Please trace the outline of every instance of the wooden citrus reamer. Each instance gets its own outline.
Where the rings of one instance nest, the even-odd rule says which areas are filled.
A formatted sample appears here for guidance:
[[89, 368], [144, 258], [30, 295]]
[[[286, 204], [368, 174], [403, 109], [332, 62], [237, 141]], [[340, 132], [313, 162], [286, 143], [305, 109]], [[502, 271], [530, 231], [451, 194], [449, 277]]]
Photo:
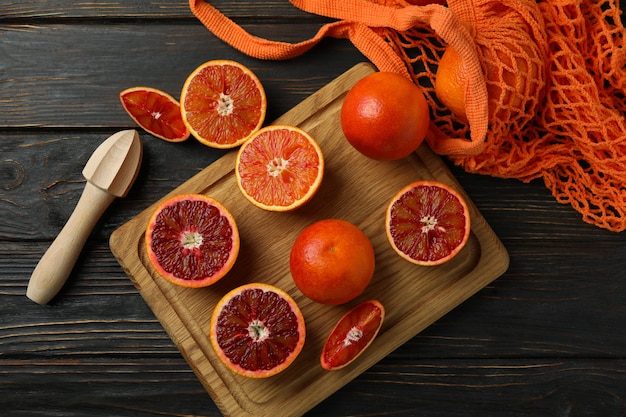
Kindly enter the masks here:
[[63, 286], [72, 270], [89, 235], [104, 212], [116, 197], [125, 197], [137, 177], [141, 163], [143, 151], [142, 143], [136, 130], [126, 130], [115, 133], [102, 143], [94, 152], [83, 169], [83, 175], [87, 180], [84, 190], [70, 218], [37, 265], [31, 276], [26, 293], [27, 297], [39, 304], [47, 304]]

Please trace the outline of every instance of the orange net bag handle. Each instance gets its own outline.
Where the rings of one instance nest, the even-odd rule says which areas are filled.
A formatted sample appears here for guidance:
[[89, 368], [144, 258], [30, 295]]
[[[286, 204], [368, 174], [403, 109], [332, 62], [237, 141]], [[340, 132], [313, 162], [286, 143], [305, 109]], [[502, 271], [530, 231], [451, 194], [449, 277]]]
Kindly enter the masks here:
[[[423, 0], [421, 5], [407, 5], [403, 7], [392, 7], [365, 0], [289, 0], [293, 5], [304, 11], [340, 20], [322, 26], [313, 38], [296, 43], [277, 42], [257, 37], [249, 33], [204, 0], [189, 0], [190, 7], [195, 16], [215, 35], [243, 53], [261, 59], [284, 60], [303, 54], [317, 44], [325, 37], [349, 39], [379, 70], [399, 73], [410, 79], [410, 75], [405, 62], [372, 28], [383, 27], [401, 31], [407, 30], [419, 23], [427, 23], [447, 43], [456, 49], [464, 64], [468, 75], [465, 94], [468, 120], [470, 127], [470, 139], [445, 137], [431, 124], [429, 143], [435, 152], [445, 155], [476, 155], [483, 151], [488, 127], [488, 110], [487, 89], [475, 45], [470, 34], [464, 25], [448, 7]], [[466, 1], [461, 14], [473, 16], [473, 1]]]
[[224, 15], [212, 5], [203, 0], [189, 0], [190, 7], [195, 16], [216, 36], [243, 53], [256, 58], [271, 60], [285, 60], [301, 55], [316, 45], [325, 37], [356, 40], [355, 44], [364, 45], [364, 55], [372, 61], [380, 64], [379, 70], [398, 72], [408, 76], [405, 65], [398, 55], [393, 52], [386, 44], [382, 38], [369, 28], [356, 22], [340, 21], [327, 24], [321, 27], [314, 37], [298, 43], [289, 43], [269, 40], [252, 35], [236, 23]]

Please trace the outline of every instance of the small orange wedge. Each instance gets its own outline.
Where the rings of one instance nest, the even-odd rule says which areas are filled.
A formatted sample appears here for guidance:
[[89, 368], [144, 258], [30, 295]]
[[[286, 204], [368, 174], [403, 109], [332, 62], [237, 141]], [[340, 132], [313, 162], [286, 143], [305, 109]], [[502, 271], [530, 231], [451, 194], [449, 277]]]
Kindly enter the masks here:
[[156, 137], [169, 142], [181, 142], [186, 140], [191, 135], [182, 119], [179, 102], [170, 95], [160, 90], [154, 88], [141, 86], [126, 89], [120, 92], [119, 96], [122, 106], [131, 118], [141, 127], [146, 131]]

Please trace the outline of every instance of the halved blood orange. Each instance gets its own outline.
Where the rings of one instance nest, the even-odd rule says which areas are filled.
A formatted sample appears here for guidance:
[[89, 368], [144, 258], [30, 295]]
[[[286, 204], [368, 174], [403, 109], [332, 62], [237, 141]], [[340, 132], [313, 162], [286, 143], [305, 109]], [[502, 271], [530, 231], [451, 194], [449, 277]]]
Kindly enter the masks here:
[[250, 283], [233, 289], [221, 298], [214, 309], [210, 323], [210, 341], [217, 355], [227, 368], [240, 375], [252, 378], [263, 378], [272, 376], [286, 369], [298, 356], [304, 345], [306, 332], [304, 318], [297, 304], [285, 291], [272, 285], [261, 283]]
[[462, 196], [450, 186], [437, 181], [423, 180], [407, 185], [394, 196], [387, 208], [385, 221], [387, 238], [395, 251], [403, 258], [415, 264], [429, 266], [442, 264], [448, 261], [458, 254], [465, 245], [470, 235], [470, 216], [468, 207]]
[[240, 242], [238, 228], [232, 215], [220, 202], [201, 194], [181, 194], [166, 200], [157, 207], [149, 220], [145, 235], [145, 242], [148, 258], [151, 264], [160, 275], [171, 283], [184, 287], [193, 288], [208, 286], [216, 282], [229, 272], [236, 260], [239, 252]]
[[320, 362], [322, 367], [327, 370], [337, 370], [342, 368], [353, 362], [356, 358], [360, 356], [364, 351], [373, 341], [380, 329], [384, 320], [385, 312], [383, 305], [378, 300], [368, 300], [359, 304], [342, 316], [330, 333], [324, 345], [320, 358]]
[[141, 127], [146, 131], [154, 136], [169, 142], [181, 142], [186, 140], [191, 135], [183, 121], [181, 114], [179, 102], [170, 95], [165, 92], [154, 88], [140, 86], [126, 89], [120, 92], [119, 96], [122, 106], [131, 118]]
[[242, 145], [237, 155], [235, 172], [239, 188], [245, 197], [253, 204], [268, 211], [289, 211], [301, 206], [311, 199], [318, 189], [322, 181], [324, 170], [324, 159], [321, 149], [315, 140], [306, 132], [298, 127], [282, 125], [271, 125], [261, 129]]
[[244, 142], [247, 138], [261, 127], [265, 118], [267, 103], [265, 92], [261, 82], [251, 70], [238, 62], [227, 60], [212, 60], [201, 65], [192, 72], [185, 81], [181, 94], [181, 111], [183, 120], [194, 137], [207, 146], [217, 148], [234, 148]]

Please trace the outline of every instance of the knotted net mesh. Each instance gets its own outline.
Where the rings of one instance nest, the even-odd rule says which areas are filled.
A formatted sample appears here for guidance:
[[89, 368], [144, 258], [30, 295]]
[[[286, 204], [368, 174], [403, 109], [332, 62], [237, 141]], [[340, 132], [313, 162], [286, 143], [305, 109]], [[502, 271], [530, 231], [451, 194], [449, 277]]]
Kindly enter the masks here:
[[[452, 160], [469, 172], [528, 181], [541, 177], [558, 202], [568, 204], [581, 213], [586, 222], [614, 231], [623, 231], [626, 227], [626, 90], [624, 34], [618, 2], [613, 1], [570, 1], [518, 2], [512, 7], [501, 1], [482, 1], [474, 16], [467, 16], [473, 26], [474, 36], [489, 95], [489, 125], [483, 147], [477, 155], [449, 155]], [[470, 126], [454, 116], [438, 101], [433, 88], [438, 63], [447, 44], [425, 23], [401, 32], [379, 27], [379, 33], [409, 65], [413, 79], [426, 89], [438, 132], [429, 141], [441, 140], [441, 136], [451, 138], [469, 137]], [[507, 77], [511, 74], [524, 82], [513, 91]], [[447, 6], [454, 9], [456, 2], [451, 0]]]

